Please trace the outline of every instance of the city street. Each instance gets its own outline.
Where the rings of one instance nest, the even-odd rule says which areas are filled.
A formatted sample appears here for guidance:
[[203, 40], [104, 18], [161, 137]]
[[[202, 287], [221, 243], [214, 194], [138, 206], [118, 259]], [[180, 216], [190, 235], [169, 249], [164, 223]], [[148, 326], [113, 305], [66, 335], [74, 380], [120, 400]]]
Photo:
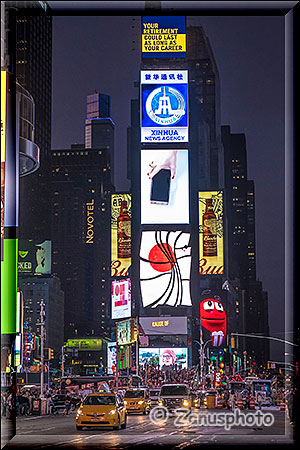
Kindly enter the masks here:
[[[129, 415], [126, 430], [114, 431], [110, 429], [97, 428], [92, 430], [77, 431], [75, 427], [75, 414], [70, 415], [21, 417], [17, 417], [17, 435], [4, 447], [8, 449], [19, 447], [34, 449], [39, 448], [97, 448], [114, 448], [118, 449], [144, 446], [165, 445], [175, 449], [199, 445], [232, 445], [236, 444], [245, 445], [269, 444], [276, 445], [280, 444], [291, 445], [293, 441], [293, 429], [285, 417], [285, 413], [277, 408], [264, 408], [262, 412], [274, 414], [274, 425], [255, 429], [251, 427], [234, 427], [226, 431], [222, 426], [189, 426], [179, 427], [174, 425], [174, 416], [170, 416], [166, 424], [156, 425], [152, 423], [149, 416], [139, 415]], [[230, 411], [201, 409], [193, 411], [204, 415], [211, 414], [230, 414]], [[250, 414], [242, 410], [241, 414]]]

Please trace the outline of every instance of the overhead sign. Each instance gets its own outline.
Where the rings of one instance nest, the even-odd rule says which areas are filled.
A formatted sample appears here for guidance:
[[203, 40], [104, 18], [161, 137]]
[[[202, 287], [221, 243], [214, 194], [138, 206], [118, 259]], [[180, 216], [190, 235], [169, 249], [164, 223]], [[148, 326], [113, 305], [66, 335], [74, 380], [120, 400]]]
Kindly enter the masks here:
[[165, 143], [180, 142], [188, 142], [188, 70], [147, 70], [141, 72], [141, 142], [146, 143], [167, 142]]
[[66, 348], [78, 348], [79, 351], [98, 351], [102, 350], [103, 343], [103, 339], [97, 338], [99, 339], [68, 339], [66, 344], [65, 345]]
[[172, 17], [166, 16], [148, 16], [142, 17], [142, 58], [159, 58], [182, 57], [186, 57], [186, 35], [185, 16], [176, 16]]
[[146, 335], [187, 335], [187, 317], [175, 317], [167, 316], [165, 317], [140, 317], [139, 321]]
[[111, 319], [119, 319], [129, 317], [131, 317], [131, 279], [125, 279], [121, 280], [112, 281], [112, 302]]

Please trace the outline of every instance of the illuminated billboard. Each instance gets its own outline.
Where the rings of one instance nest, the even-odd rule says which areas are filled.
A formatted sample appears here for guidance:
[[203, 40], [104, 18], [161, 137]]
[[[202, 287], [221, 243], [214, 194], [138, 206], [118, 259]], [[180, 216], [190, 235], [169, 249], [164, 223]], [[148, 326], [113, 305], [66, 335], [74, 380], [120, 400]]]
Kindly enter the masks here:
[[189, 179], [188, 156], [188, 150], [164, 150], [160, 149], [156, 150], [141, 150], [141, 224], [189, 224]]
[[131, 317], [131, 279], [125, 279], [121, 280], [112, 281], [112, 302], [111, 319], [119, 319], [129, 317]]
[[191, 306], [190, 283], [191, 259], [190, 234], [180, 231], [142, 231], [140, 251], [140, 282], [142, 301], [143, 307], [150, 307], [154, 308], [161, 305], [174, 306]]
[[38, 275], [51, 274], [51, 241], [47, 240], [43, 241], [31, 240], [26, 241], [22, 240], [19, 241], [18, 262], [18, 272], [23, 274]]
[[113, 374], [116, 368], [116, 361], [117, 349], [116, 342], [108, 342], [107, 345], [107, 374]]
[[224, 273], [224, 264], [223, 241], [224, 232], [223, 227], [223, 191], [203, 191], [199, 193], [199, 259], [200, 257], [199, 266], [200, 274], [207, 275], [219, 275]]
[[111, 276], [115, 277], [118, 276], [128, 276], [128, 270], [131, 265], [131, 194], [112, 194], [111, 199]]
[[130, 344], [136, 341], [137, 339], [137, 329], [136, 320], [134, 319], [129, 319], [124, 321], [118, 322], [116, 324], [116, 330], [117, 344], [120, 345], [125, 345]]
[[98, 351], [102, 350], [103, 345], [103, 341], [101, 338], [97, 338], [93, 339], [91, 338], [83, 339], [78, 338], [74, 339], [68, 339], [67, 342], [64, 347], [67, 348], [76, 348], [80, 351]]
[[188, 71], [184, 70], [147, 70], [141, 72], [141, 105], [140, 109], [141, 113], [141, 143], [159, 143], [188, 142]]
[[167, 16], [144, 16], [142, 19], [142, 58], [159, 58], [182, 57], [186, 57], [186, 41], [185, 16], [175, 16], [171, 17]]
[[142, 365], [148, 364], [147, 365], [159, 366], [160, 369], [168, 367], [176, 366], [183, 369], [188, 367], [187, 354], [187, 348], [146, 348], [139, 348], [139, 364]]
[[165, 317], [161, 316], [159, 317], [140, 317], [139, 320], [141, 326], [143, 330], [146, 335], [187, 335], [187, 317], [177, 317], [167, 316]]

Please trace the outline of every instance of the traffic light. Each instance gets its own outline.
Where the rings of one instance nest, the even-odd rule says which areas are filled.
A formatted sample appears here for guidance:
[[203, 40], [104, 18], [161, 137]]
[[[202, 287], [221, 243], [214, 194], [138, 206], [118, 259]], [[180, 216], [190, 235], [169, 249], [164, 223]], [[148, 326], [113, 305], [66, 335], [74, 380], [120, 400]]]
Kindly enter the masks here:
[[48, 358], [49, 360], [54, 359], [54, 350], [52, 348], [48, 348]]
[[230, 339], [231, 344], [231, 348], [235, 348], [235, 341], [234, 337], [231, 337], [231, 341]]

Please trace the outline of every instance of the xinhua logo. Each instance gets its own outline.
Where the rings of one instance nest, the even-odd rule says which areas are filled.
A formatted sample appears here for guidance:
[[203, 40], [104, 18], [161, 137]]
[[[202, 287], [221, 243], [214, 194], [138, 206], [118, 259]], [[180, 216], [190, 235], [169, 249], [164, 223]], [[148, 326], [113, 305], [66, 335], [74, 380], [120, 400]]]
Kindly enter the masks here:
[[146, 111], [150, 119], [157, 124], [162, 125], [172, 125], [177, 123], [186, 113], [185, 109], [185, 102], [184, 98], [180, 92], [176, 89], [172, 87], [168, 86], [161, 86], [161, 87], [154, 89], [149, 95], [146, 101]]

